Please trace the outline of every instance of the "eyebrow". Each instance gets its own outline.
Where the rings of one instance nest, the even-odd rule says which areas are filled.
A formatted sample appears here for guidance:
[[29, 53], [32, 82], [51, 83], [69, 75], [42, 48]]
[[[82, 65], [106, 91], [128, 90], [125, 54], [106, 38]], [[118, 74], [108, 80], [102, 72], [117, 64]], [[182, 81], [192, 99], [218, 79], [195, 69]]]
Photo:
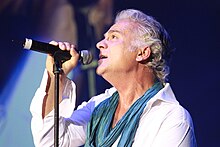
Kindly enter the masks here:
[[110, 30], [103, 35], [106, 37], [106, 35], [116, 32], [121, 34], [122, 32], [118, 30], [117, 30], [113, 29], [115, 30]]

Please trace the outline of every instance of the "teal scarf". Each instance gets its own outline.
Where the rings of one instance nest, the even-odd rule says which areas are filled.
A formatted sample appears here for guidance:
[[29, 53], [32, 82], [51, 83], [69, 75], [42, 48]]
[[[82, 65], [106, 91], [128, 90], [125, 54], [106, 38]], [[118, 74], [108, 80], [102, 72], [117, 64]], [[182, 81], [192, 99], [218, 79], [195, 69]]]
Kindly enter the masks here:
[[156, 82], [151, 88], [146, 91], [144, 95], [134, 102], [134, 103], [120, 120], [114, 128], [112, 128], [112, 121], [118, 104], [119, 96], [118, 92], [116, 92], [109, 98], [99, 104], [94, 110], [92, 114], [90, 122], [88, 123], [87, 134], [87, 139], [85, 145], [85, 147], [111, 147], [121, 134], [121, 136], [118, 145], [120, 147], [128, 147], [132, 146], [136, 132], [137, 129], [139, 124], [141, 114], [142, 114], [146, 105], [149, 100], [163, 88], [162, 84], [160, 82]]

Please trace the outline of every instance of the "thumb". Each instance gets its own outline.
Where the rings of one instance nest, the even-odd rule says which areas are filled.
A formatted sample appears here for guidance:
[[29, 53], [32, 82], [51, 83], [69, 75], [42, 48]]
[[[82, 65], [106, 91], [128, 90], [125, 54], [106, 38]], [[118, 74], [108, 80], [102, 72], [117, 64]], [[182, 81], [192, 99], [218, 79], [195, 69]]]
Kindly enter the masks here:
[[74, 48], [71, 48], [70, 51], [71, 56], [70, 60], [67, 60], [67, 61], [63, 63], [62, 67], [64, 74], [66, 74], [67, 75], [72, 69], [76, 67], [77, 63], [78, 63], [79, 55]]

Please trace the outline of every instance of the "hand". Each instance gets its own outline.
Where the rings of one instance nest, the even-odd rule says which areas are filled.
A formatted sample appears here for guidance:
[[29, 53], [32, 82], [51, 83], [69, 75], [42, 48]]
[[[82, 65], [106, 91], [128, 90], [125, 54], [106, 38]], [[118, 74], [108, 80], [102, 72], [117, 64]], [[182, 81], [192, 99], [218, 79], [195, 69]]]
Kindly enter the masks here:
[[[70, 55], [72, 56], [70, 60], [66, 61], [62, 64], [62, 67], [63, 73], [66, 75], [64, 76], [68, 75], [69, 72], [75, 67], [76, 67], [77, 63], [78, 63], [79, 55], [76, 51], [76, 46], [67, 42], [61, 42], [51, 41], [50, 44], [57, 46], [62, 50], [66, 50], [70, 51]], [[54, 74], [53, 73], [53, 69], [54, 59], [52, 55], [48, 55], [46, 62], [46, 67], [48, 72], [51, 78]]]

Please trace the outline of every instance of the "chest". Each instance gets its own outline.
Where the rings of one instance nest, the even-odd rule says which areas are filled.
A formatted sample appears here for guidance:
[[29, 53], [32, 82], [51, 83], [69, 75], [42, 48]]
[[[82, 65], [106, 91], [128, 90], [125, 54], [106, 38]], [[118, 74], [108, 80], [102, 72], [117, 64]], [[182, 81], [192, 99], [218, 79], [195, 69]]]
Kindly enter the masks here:
[[[164, 116], [163, 111], [158, 111], [158, 110], [156, 111], [145, 111], [141, 117], [137, 131], [135, 135], [134, 142], [132, 146], [134, 147], [147, 146], [152, 146], [153, 142], [154, 142], [156, 137], [157, 137], [160, 127], [165, 119], [166, 119], [165, 114]], [[120, 120], [120, 116], [122, 117], [123, 115], [122, 114], [124, 113], [119, 112], [116, 116], [113, 121], [118, 121]], [[120, 139], [120, 136], [113, 145], [113, 147], [117, 147], [117, 145]]]

